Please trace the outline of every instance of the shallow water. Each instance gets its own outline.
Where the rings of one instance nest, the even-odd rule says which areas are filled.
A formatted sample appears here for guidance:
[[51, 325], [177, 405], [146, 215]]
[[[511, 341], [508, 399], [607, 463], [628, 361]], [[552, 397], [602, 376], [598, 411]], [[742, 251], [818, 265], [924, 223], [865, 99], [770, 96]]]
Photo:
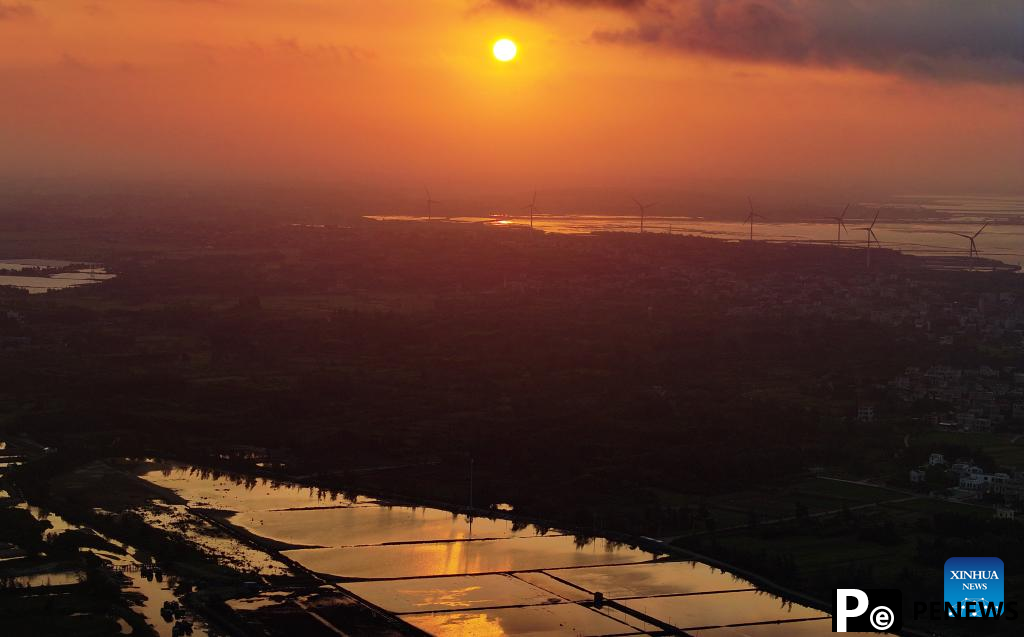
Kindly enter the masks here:
[[[973, 234], [987, 219], [986, 212], [973, 210], [946, 220], [887, 220], [883, 213], [874, 229], [881, 246], [916, 255], [941, 256], [967, 256], [968, 240], [954, 233]], [[850, 248], [865, 247], [867, 233], [861, 229], [871, 223], [871, 219], [850, 219], [845, 220], [847, 231], [841, 231], [834, 221], [773, 222], [767, 221], [756, 223], [753, 230], [753, 240], [835, 244]], [[656, 234], [679, 234], [740, 241], [750, 238], [750, 226], [740, 221], [715, 221], [694, 217], [647, 216], [644, 226], [645, 232]], [[640, 232], [639, 217], [631, 215], [542, 215], [535, 217], [534, 228], [541, 231], [566, 234], [586, 234], [596, 232]], [[1004, 214], [1017, 222], [989, 225], [976, 240], [981, 256], [994, 258], [1013, 265], [1024, 265], [1024, 225], [1020, 224], [1024, 211]], [[529, 220], [522, 217], [451, 217], [449, 222], [482, 223], [499, 227], [520, 228], [529, 227]], [[367, 217], [378, 220], [426, 221], [425, 217], [400, 215]]]
[[289, 567], [279, 561], [266, 552], [252, 547], [225, 532], [207, 520], [190, 514], [183, 505], [153, 505], [139, 512], [147, 524], [183, 538], [201, 549], [219, 563], [241, 572], [256, 573], [263, 575], [286, 575], [290, 573]]
[[35, 268], [64, 268], [73, 265], [71, 261], [40, 259], [6, 259], [0, 261], [0, 270], [19, 271]]
[[827, 617], [826, 613], [806, 607], [790, 603], [764, 592], [746, 591], [703, 595], [690, 595], [667, 597], [653, 597], [625, 600], [620, 603], [627, 607], [657, 618], [683, 630], [694, 628], [708, 627], [747, 623], [821, 617]]
[[78, 279], [32, 276], [18, 276], [0, 275], [0, 286], [8, 286], [26, 290], [32, 294], [61, 290], [101, 282], [101, 279]]
[[58, 515], [23, 502], [16, 505], [16, 507], [27, 511], [38, 520], [50, 522], [51, 528], [44, 533], [44, 537], [49, 537], [57, 535], [68, 530], [79, 529], [82, 527], [68, 522]]
[[615, 599], [672, 594], [701, 593], [753, 588], [750, 582], [699, 562], [685, 561], [681, 562], [662, 562], [634, 565], [561, 570], [552, 572], [551, 575], [592, 592], [602, 592], [607, 599]]
[[[551, 574], [539, 571], [515, 572], [514, 577], [542, 590], [551, 595], [573, 602], [586, 602], [593, 600], [593, 593], [562, 581]], [[556, 574], [564, 571], [555, 571]]]
[[288, 593], [276, 591], [268, 591], [252, 597], [233, 599], [226, 602], [229, 607], [236, 611], [244, 612], [253, 611], [285, 603], [288, 601]]
[[[0, 275], [0, 286], [8, 286], [26, 290], [31, 294], [36, 294], [67, 289], [84, 285], [99, 283], [116, 277], [116, 275], [108, 273], [103, 267], [84, 267], [75, 271], [58, 273], [46, 276], [21, 275]], [[0, 270], [15, 271], [19, 272], [39, 268], [65, 268], [74, 264], [66, 261], [35, 259], [19, 259], [0, 261]]]
[[544, 591], [510, 575], [491, 574], [486, 575], [428, 578], [394, 581], [371, 581], [346, 584], [345, 588], [376, 605], [396, 613], [415, 613], [429, 611], [451, 611], [517, 605], [534, 605], [564, 602], [562, 598]]
[[375, 503], [373, 499], [361, 497], [350, 499], [341, 494], [287, 483], [280, 483], [262, 478], [233, 476], [222, 473], [175, 465], [147, 471], [140, 477], [153, 483], [173, 490], [193, 505], [239, 512], [280, 510], [294, 508], [345, 506]]
[[42, 573], [20, 576], [16, 576], [11, 579], [16, 587], [32, 587], [55, 586], [71, 585], [80, 583], [84, 578], [84, 574], [78, 571], [56, 571], [54, 572]]
[[249, 511], [232, 516], [229, 521], [259, 535], [292, 544], [311, 546], [355, 546], [386, 543], [432, 540], [453, 540], [475, 538], [506, 538], [519, 535], [537, 535], [533, 528], [516, 530], [511, 521], [476, 518], [471, 522], [467, 516], [430, 508], [398, 506], [361, 506], [299, 510]]
[[[116, 568], [130, 567], [123, 572], [129, 583], [125, 588], [128, 592], [142, 593], [146, 598], [141, 605], [132, 606], [156, 630], [159, 637], [172, 637], [173, 623], [169, 623], [161, 616], [160, 611], [165, 601], [182, 601], [173, 591], [176, 580], [171, 577], [166, 577], [160, 582], [156, 578], [146, 579], [137, 568], [141, 563], [135, 549], [118, 541], [96, 532], [95, 534], [123, 551], [122, 553], [90, 548], [82, 549], [100, 557]], [[49, 521], [52, 527], [47, 533], [48, 537], [70, 530], [87, 528], [69, 522], [58, 515], [27, 503], [19, 503], [17, 507], [28, 511], [37, 519]], [[77, 583], [82, 574], [74, 571], [34, 575], [18, 579], [19, 585], [27, 585], [31, 586], [73, 584]], [[208, 631], [205, 623], [197, 619], [194, 624], [194, 637], [207, 637]], [[119, 620], [119, 626], [125, 627], [123, 620]], [[86, 529], [94, 533], [93, 529]]]
[[568, 635], [616, 635], [636, 632], [633, 628], [610, 617], [597, 613], [575, 604], [554, 606], [540, 606], [404, 616], [403, 620], [433, 635], [440, 637], [490, 637], [509, 636], [550, 637]]
[[[165, 602], [181, 602], [182, 598], [173, 591], [178, 580], [172, 576], [165, 576], [158, 580], [154, 575], [147, 579], [137, 568], [143, 562], [134, 549], [110, 538], [103, 538], [126, 551], [121, 553], [99, 550], [91, 550], [97, 555], [109, 562], [115, 567], [130, 567], [123, 572], [129, 583], [123, 590], [142, 594], [145, 598], [142, 604], [133, 606], [133, 610], [144, 617], [147, 623], [155, 629], [159, 637], [172, 637], [173, 623], [164, 619], [160, 612]], [[208, 637], [209, 631], [204, 621], [196, 616], [193, 626], [193, 637]]]
[[[362, 580], [340, 584], [350, 592], [434, 635], [460, 637], [636, 634], [655, 628], [646, 621], [651, 618], [683, 628], [697, 628], [713, 637], [782, 637], [811, 637], [832, 626], [828, 620], [736, 628], [736, 624], [828, 617], [825, 613], [758, 591], [750, 582], [695, 561], [653, 562], [654, 555], [601, 539], [589, 540], [517, 527], [507, 520], [473, 519], [428, 507], [390, 506], [373, 499], [340, 495], [261, 480], [240, 480], [184, 468], [166, 468], [145, 473], [143, 478], [173, 490], [192, 505], [218, 509], [224, 517], [258, 535], [289, 543], [324, 546], [283, 551], [285, 555], [316, 572]], [[588, 607], [597, 592], [633, 611], [627, 612], [609, 604], [598, 610]], [[270, 603], [266, 598], [239, 600], [241, 607]]]
[[612, 544], [604, 540], [594, 540], [580, 547], [572, 536], [544, 536], [494, 540], [445, 542], [297, 550], [284, 553], [314, 571], [345, 577], [362, 578], [393, 578], [500, 572], [593, 565], [642, 562], [655, 557], [649, 553]]
[[285, 551], [284, 555], [317, 572], [349, 578], [391, 578], [478, 573], [645, 561], [652, 555], [600, 540], [577, 543], [576, 538], [549, 533], [541, 537], [533, 527], [518, 526], [506, 519], [470, 518], [435, 508], [388, 505], [369, 498], [328, 493], [324, 491], [264, 480], [247, 480], [184, 468], [166, 468], [144, 472], [143, 479], [173, 490], [192, 505], [227, 511], [226, 520], [262, 537], [294, 545], [313, 547]]
[[831, 619], [825, 618], [806, 621], [792, 622], [777, 624], [768, 624], [696, 630], [691, 630], [687, 632], [694, 637], [825, 637], [835, 635], [832, 631]]

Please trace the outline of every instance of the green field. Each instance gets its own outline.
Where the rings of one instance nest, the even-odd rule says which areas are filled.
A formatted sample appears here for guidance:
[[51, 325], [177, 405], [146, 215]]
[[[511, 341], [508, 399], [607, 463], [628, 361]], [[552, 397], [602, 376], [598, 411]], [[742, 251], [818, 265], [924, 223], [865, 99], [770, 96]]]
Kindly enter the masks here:
[[1024, 468], [1024, 437], [1017, 434], [1003, 433], [978, 433], [944, 432], [935, 431], [915, 434], [911, 437], [911, 446], [916, 447], [925, 447], [930, 449], [942, 444], [957, 445], [979, 448], [993, 458], [996, 462], [1005, 467]]

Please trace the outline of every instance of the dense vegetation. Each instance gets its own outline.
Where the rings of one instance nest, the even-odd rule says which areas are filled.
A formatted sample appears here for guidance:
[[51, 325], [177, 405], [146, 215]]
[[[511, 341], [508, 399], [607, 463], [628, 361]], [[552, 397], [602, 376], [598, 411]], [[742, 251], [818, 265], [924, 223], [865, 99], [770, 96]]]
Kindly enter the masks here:
[[[792, 487], [820, 466], [851, 475], [904, 470], [921, 462], [921, 449], [902, 454], [905, 432], [916, 431], [912, 407], [892, 404], [883, 384], [908, 365], [979, 364], [979, 348], [970, 341], [939, 349], [914, 327], [867, 319], [900, 303], [893, 290], [927, 290], [953, 304], [974, 305], [985, 290], [1021, 289], [1020, 277], [930, 271], [913, 259], [880, 250], [867, 273], [859, 251], [820, 246], [740, 245], [687, 237], [602, 235], [585, 237], [552, 236], [469, 225], [359, 222], [345, 228], [194, 222], [167, 224], [108, 218], [86, 226], [0, 227], [0, 251], [31, 246], [42, 256], [104, 263], [119, 276], [110, 282], [37, 297], [0, 288], [1, 334], [17, 337], [0, 351], [0, 433], [27, 436], [58, 451], [21, 469], [17, 483], [39, 501], [53, 500], [51, 478], [100, 458], [159, 456], [307, 481], [335, 489], [387, 492], [458, 505], [512, 503], [518, 512], [578, 528], [659, 536], [684, 534], [679, 544], [739, 563], [820, 596], [840, 577], [867, 586], [898, 577], [910, 591], [928, 586], [925, 565], [945, 550], [975, 550], [942, 512], [903, 512], [892, 517], [842, 511], [817, 517], [847, 497], [831, 494], [809, 509], [807, 487]], [[833, 564], [816, 567], [804, 541], [883, 548], [900, 557], [899, 573]], [[172, 562], [202, 560], [129, 516], [91, 522]], [[106, 485], [86, 504], [64, 494], [63, 513], [87, 518], [98, 498], [115, 511], [124, 485]], [[856, 406], [870, 400], [889, 416], [874, 423], [855, 422]], [[985, 536], [999, 543], [1017, 541], [1020, 525], [1009, 524]], [[987, 467], [995, 463], [978, 449], [948, 447], [935, 450], [973, 455]], [[1012, 356], [990, 347], [983, 361], [1010, 364]], [[725, 495], [757, 491], [733, 504]], [[791, 520], [762, 526], [766, 516]]]
[[[0, 381], [7, 430], [25, 431], [55, 447], [130, 455], [157, 454], [209, 461], [237, 444], [270, 449], [273, 462], [423, 496], [465, 502], [469, 460], [474, 459], [477, 502], [504, 502], [564, 518], [566, 505], [582, 510], [574, 516], [592, 519], [589, 510], [609, 498], [653, 497], [651, 488], [704, 494], [735, 489], [749, 482], [778, 483], [815, 465], [859, 462], [865, 454], [834, 442], [869, 382], [886, 379], [922, 346], [907, 334], [861, 322], [816, 319], [800, 321], [774, 309], [794, 302], [787, 298], [761, 300], [762, 310], [736, 316], [731, 309], [752, 304], [757, 285], [775, 286], [781, 277], [815, 275], [838, 281], [860, 278], [859, 258], [826, 248], [750, 247], [679, 237], [557, 237], [470, 227], [424, 227], [368, 223], [355, 229], [205, 228], [146, 229], [160, 239], [148, 248], [95, 247], [97, 253], [72, 257], [104, 258], [120, 276], [109, 283], [43, 297], [17, 297], [4, 305], [22, 315], [11, 331], [32, 337], [29, 348], [5, 352]], [[364, 472], [375, 465], [420, 465], [403, 471]], [[633, 528], [628, 509], [613, 523]], [[891, 268], [904, 272], [904, 260], [890, 254]]]

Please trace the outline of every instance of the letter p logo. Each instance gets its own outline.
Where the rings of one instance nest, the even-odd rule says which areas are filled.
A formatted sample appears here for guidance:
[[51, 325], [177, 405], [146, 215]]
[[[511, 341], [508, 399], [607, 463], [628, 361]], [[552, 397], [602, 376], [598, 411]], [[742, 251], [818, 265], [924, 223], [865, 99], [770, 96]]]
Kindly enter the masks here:
[[833, 632], [897, 632], [901, 629], [902, 595], [900, 591], [895, 589], [837, 589], [835, 611], [833, 617]]
[[[861, 616], [868, 610], [869, 600], [868, 596], [864, 591], [857, 589], [837, 589], [836, 596], [836, 611], [834, 617], [834, 623], [833, 632], [847, 632], [848, 619]], [[851, 599], [856, 601], [855, 607], [850, 608], [849, 604]]]

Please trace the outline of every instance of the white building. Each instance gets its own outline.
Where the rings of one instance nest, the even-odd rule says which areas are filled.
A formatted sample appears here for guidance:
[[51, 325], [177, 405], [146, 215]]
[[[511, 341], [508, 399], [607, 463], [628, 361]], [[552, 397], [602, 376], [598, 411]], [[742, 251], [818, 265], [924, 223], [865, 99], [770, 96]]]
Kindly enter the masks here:
[[967, 458], [957, 458], [951, 466], [950, 470], [960, 475], [967, 474], [973, 465], [973, 459]]
[[990, 490], [994, 485], [1001, 485], [1009, 482], [1009, 475], [1004, 473], [985, 474], [979, 467], [971, 466], [967, 472], [961, 474], [959, 484], [960, 488], [969, 490], [986, 491]]
[[978, 475], [965, 474], [960, 476], [959, 487], [962, 489], [974, 491], [980, 491], [985, 488], [986, 484], [982, 477]]

